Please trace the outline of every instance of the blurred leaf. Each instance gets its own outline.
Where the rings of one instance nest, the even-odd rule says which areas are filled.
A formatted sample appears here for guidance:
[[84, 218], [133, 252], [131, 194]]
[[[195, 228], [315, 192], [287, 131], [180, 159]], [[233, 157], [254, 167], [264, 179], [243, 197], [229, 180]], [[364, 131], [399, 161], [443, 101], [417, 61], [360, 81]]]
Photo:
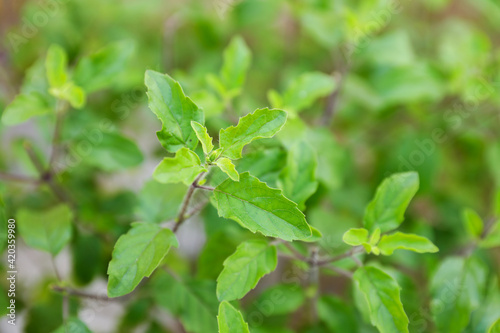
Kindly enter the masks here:
[[483, 222], [480, 216], [474, 210], [470, 209], [465, 209], [462, 213], [463, 220], [465, 227], [466, 230], [469, 235], [475, 238], [476, 238], [480, 237], [483, 231]]
[[215, 294], [215, 286], [212, 281], [198, 280], [187, 280], [185, 281], [179, 280], [163, 272], [159, 272], [155, 277], [154, 286], [154, 296], [157, 303], [170, 311], [172, 315], [179, 317], [186, 331], [196, 333], [217, 332], [217, 322], [216, 318], [218, 303]]
[[[268, 288], [259, 295], [256, 301], [251, 304], [257, 310], [262, 309], [266, 309], [266, 316], [275, 316], [293, 313], [302, 307], [306, 299], [304, 289], [298, 284], [292, 283], [294, 284], [277, 284]], [[252, 311], [248, 312], [252, 314]]]
[[158, 266], [169, 250], [171, 246], [177, 247], [178, 245], [175, 235], [168, 229], [164, 229], [155, 224], [147, 223], [132, 223], [132, 227], [127, 234], [121, 236], [115, 245], [113, 252], [113, 257], [109, 264], [108, 271], [109, 278], [108, 283], [108, 297], [118, 297], [132, 292], [144, 277], [149, 277]]
[[374, 199], [370, 202], [365, 211], [364, 220], [364, 225], [368, 230], [372, 230], [377, 227], [380, 227], [382, 233], [395, 229], [403, 222], [405, 211], [411, 200], [417, 191], [419, 186], [419, 178], [417, 173], [413, 172], [402, 173], [395, 174], [387, 178], [381, 183], [377, 189]]
[[224, 267], [221, 273], [217, 279], [217, 296], [220, 301], [224, 300], [229, 301], [242, 298], [252, 289], [256, 286], [261, 277], [271, 272], [276, 268], [277, 262], [277, 254], [275, 246], [271, 246], [265, 241], [259, 241], [255, 240], [245, 242], [240, 245], [233, 254], [224, 261]]
[[61, 326], [56, 330], [52, 332], [55, 333], [68, 333], [66, 332], [75, 333], [92, 333], [82, 321], [75, 317], [71, 317]]
[[241, 118], [236, 126], [232, 126], [225, 129], [221, 129], [219, 137], [220, 142], [220, 146], [223, 150], [221, 155], [233, 159], [238, 159], [242, 157], [241, 153], [244, 146], [257, 139], [268, 138], [272, 137], [282, 128], [286, 121], [287, 115], [285, 111], [265, 108], [256, 110], [256, 111]]
[[182, 148], [177, 151], [175, 157], [171, 158], [168, 157], [163, 159], [158, 165], [154, 171], [153, 176], [158, 182], [165, 183], [176, 183], [181, 182], [187, 185], [191, 185], [198, 175], [203, 172], [207, 172], [207, 169], [202, 166], [199, 157], [194, 152], [187, 148]]
[[179, 83], [169, 76], [151, 70], [147, 70], [145, 78], [145, 83], [148, 89], [149, 105], [150, 108], [162, 123], [162, 130], [157, 132], [158, 139], [164, 148], [168, 151], [173, 153], [183, 147], [193, 149], [197, 146], [198, 140], [195, 132], [191, 126], [191, 121], [195, 121], [201, 124], [204, 124], [204, 118], [203, 111], [196, 106], [189, 97], [185, 95]]
[[242, 314], [237, 310], [229, 303], [226, 301], [220, 302], [218, 317], [217, 315], [219, 329], [219, 333], [249, 333], [248, 324], [244, 320]]
[[[72, 143], [72, 150], [76, 152], [83, 150], [82, 156], [84, 161], [91, 165], [106, 171], [113, 171], [125, 169], [139, 165], [143, 160], [143, 155], [135, 143], [131, 140], [117, 133], [105, 132], [101, 132], [96, 142], [93, 142], [89, 140], [84, 141], [77, 141]], [[87, 150], [82, 149], [80, 145], [84, 142], [88, 144]]]
[[180, 206], [183, 198], [188, 188], [183, 184], [162, 184], [154, 180], [148, 180], [138, 195], [138, 204], [135, 210], [138, 216], [138, 220], [145, 222], [158, 223], [172, 219], [177, 215]]
[[67, 56], [65, 51], [61, 46], [54, 44], [49, 47], [47, 54], [45, 63], [46, 71], [47, 78], [51, 88], [59, 88], [63, 86], [68, 81], [68, 76], [66, 71], [67, 67]]
[[317, 164], [316, 157], [311, 147], [306, 142], [301, 142], [294, 145], [288, 152], [287, 159], [287, 163], [280, 176], [278, 183], [279, 187], [282, 189], [285, 196], [298, 204], [300, 210], [304, 210], [307, 199], [316, 192], [318, 185], [315, 174], [316, 172]]
[[19, 228], [19, 232], [28, 246], [57, 255], [70, 240], [72, 235], [72, 228], [71, 224], [73, 219], [73, 213], [68, 206], [62, 204], [43, 211], [28, 210], [24, 208], [18, 211], [17, 216], [17, 224]]
[[112, 86], [117, 80], [121, 71], [125, 68], [125, 64], [132, 53], [134, 49], [134, 45], [129, 42], [116, 42], [118, 43], [111, 44], [88, 56], [81, 59], [75, 69], [74, 75], [74, 79], [77, 85], [83, 88], [86, 92], [91, 93]]
[[500, 333], [500, 316], [491, 326], [488, 330], [488, 333]]
[[280, 190], [273, 189], [261, 182], [256, 178], [245, 172], [240, 175], [240, 181], [238, 182], [228, 179], [215, 188], [214, 194], [217, 205], [219, 216], [232, 219], [239, 223], [242, 226], [253, 232], [258, 231], [267, 236], [272, 237], [277, 237], [289, 241], [297, 239], [305, 239], [311, 236], [311, 230], [302, 214], [295, 203], [289, 200], [282, 195]]
[[229, 45], [224, 52], [224, 60], [221, 73], [222, 82], [228, 92], [233, 91], [239, 92], [245, 80], [246, 75], [251, 63], [251, 53], [244, 41], [241, 37], [237, 36], [232, 39]]
[[318, 302], [318, 316], [326, 325], [331, 332], [358, 332], [358, 320], [355, 315], [352, 307], [344, 303], [343, 301], [336, 297], [328, 295], [323, 295]]
[[36, 92], [32, 92], [28, 94], [18, 94], [15, 98], [5, 109], [2, 115], [2, 121], [4, 125], [11, 126], [16, 125], [24, 122], [33, 117], [47, 114], [53, 112], [52, 108], [48, 105], [42, 95]]
[[500, 220], [496, 220], [490, 230], [484, 239], [480, 241], [479, 245], [484, 248], [491, 248], [500, 246]]
[[432, 295], [431, 310], [436, 326], [439, 331], [453, 333], [462, 332], [467, 326], [470, 320], [470, 313], [476, 309], [481, 303], [483, 299], [487, 276], [487, 268], [477, 259], [473, 257], [468, 258], [456, 257], [451, 257], [442, 261], [431, 279], [430, 291]]
[[292, 81], [283, 94], [283, 104], [282, 108], [288, 111], [291, 111], [296, 113], [308, 108], [319, 98], [328, 96], [330, 94], [336, 89], [336, 82], [333, 76], [318, 72], [312, 72], [308, 73], [305, 73], [299, 76]]

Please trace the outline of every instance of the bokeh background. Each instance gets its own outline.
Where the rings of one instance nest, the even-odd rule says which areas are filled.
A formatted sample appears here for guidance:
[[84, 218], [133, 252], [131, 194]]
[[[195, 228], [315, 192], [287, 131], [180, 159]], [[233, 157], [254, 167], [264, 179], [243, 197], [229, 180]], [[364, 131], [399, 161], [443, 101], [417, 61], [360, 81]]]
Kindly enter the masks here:
[[[460, 217], [464, 208], [474, 208], [487, 222], [495, 217], [495, 201], [500, 185], [500, 4], [495, 0], [336, 0], [242, 0], [185, 1], [67, 0], [27, 1], [1, 0], [0, 5], [0, 111], [20, 92], [44, 88], [43, 62], [49, 45], [58, 44], [67, 51], [71, 65], [105, 47], [115, 47], [99, 73], [105, 75], [83, 109], [68, 113], [60, 138], [64, 153], [55, 164], [58, 178], [76, 203], [83, 228], [76, 230], [71, 243], [54, 261], [63, 277], [73, 284], [91, 292], [105, 294], [106, 271], [114, 241], [136, 220], [159, 222], [175, 217], [184, 186], [163, 186], [151, 180], [152, 169], [165, 154], [154, 135], [161, 125], [147, 108], [143, 73], [149, 68], [171, 75], [206, 113], [208, 129], [213, 133], [256, 108], [289, 104], [294, 113], [279, 140], [305, 135], [318, 156], [318, 190], [307, 203], [306, 215], [310, 223], [329, 235], [322, 244], [322, 252], [335, 253], [344, 249], [340, 237], [347, 228], [361, 225], [364, 208], [379, 182], [392, 173], [416, 169], [420, 176], [420, 189], [407, 214], [404, 230], [429, 236], [440, 248], [440, 256], [420, 258], [406, 253], [385, 261], [399, 268], [407, 278], [408, 313], [427, 306], [426, 280], [441, 258], [467, 251], [469, 243]], [[21, 240], [18, 246], [19, 325], [13, 328], [0, 320], [1, 332], [51, 332], [62, 323], [62, 297], [49, 287], [55, 280], [50, 255], [25, 247]], [[145, 288], [141, 295], [113, 302], [72, 299], [71, 311], [79, 314], [94, 332], [182, 332], [178, 322], [154, 305], [152, 291]], [[223, 258], [234, 250], [235, 242], [229, 235], [242, 235], [240, 230], [224, 230], [213, 208], [207, 208], [200, 220], [186, 225], [179, 236], [182, 246], [170, 259], [176, 270], [201, 278], [215, 279], [221, 258], [214, 258], [213, 268], [199, 262], [218, 244], [226, 249], [217, 255]], [[28, 140], [42, 160], [51, 154], [52, 118], [45, 115], [16, 126], [0, 126], [0, 170], [38, 178], [23, 147]], [[241, 36], [253, 56], [242, 93], [231, 101], [220, 97], [210, 77], [220, 71], [225, 49], [235, 36]], [[105, 130], [123, 136], [140, 148], [139, 159], [127, 167], [105, 164], [106, 148], [96, 146], [88, 155], [82, 148], [104, 121], [111, 125]], [[10, 217], [23, 208], [43, 209], [58, 201], [46, 186], [0, 180], [0, 192]], [[267, 141], [253, 145], [249, 157], [238, 165], [239, 170], [253, 170], [272, 185], [286, 162], [286, 145]], [[346, 279], [327, 275], [324, 292], [345, 296]], [[492, 278], [499, 275], [500, 251], [493, 249], [483, 256]], [[281, 266], [249, 299], [248, 304], [285, 269]], [[293, 320], [270, 317], [265, 319], [281, 328], [285, 320], [295, 330]], [[300, 108], [294, 98], [310, 98]], [[0, 292], [1, 314], [6, 292]], [[258, 147], [272, 148], [263, 155]]]

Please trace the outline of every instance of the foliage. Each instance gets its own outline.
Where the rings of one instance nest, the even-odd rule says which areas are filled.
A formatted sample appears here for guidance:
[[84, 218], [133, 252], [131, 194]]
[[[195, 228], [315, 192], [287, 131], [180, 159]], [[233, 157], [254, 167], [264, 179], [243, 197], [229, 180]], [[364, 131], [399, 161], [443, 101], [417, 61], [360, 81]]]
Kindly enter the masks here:
[[[7, 225], [12, 217], [16, 222], [17, 277], [16, 306], [20, 326], [27, 332], [126, 332], [255, 333], [398, 332], [475, 333], [500, 331], [499, 251], [500, 243], [500, 148], [498, 106], [500, 6], [492, 0], [426, 0], [421, 2], [284, 0], [268, 1], [107, 1], [26, 1], [18, 22], [5, 31], [0, 59], [0, 138], [0, 249], [7, 260], [0, 264], [8, 272], [13, 235]], [[3, 278], [0, 296], [1, 314], [7, 314], [9, 281]], [[36, 250], [36, 275], [23, 265]], [[107, 292], [95, 289], [106, 282]], [[123, 311], [109, 311], [115, 305]]]

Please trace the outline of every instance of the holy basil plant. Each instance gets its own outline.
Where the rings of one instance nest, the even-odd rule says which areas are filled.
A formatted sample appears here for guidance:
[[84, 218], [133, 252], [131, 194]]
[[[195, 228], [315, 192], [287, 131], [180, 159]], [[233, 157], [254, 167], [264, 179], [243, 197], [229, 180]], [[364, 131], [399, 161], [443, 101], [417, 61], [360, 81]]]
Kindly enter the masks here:
[[[352, 277], [354, 297], [359, 310], [379, 332], [408, 332], [409, 320], [402, 302], [401, 287], [391, 270], [372, 262], [362, 263], [365, 254], [389, 256], [400, 249], [420, 253], [433, 253], [439, 250], [428, 238], [416, 234], [394, 231], [403, 223], [405, 211], [419, 187], [419, 176], [414, 172], [394, 174], [383, 181], [365, 211], [363, 222], [365, 228], [353, 228], [344, 233], [343, 240], [351, 247], [343, 255], [307, 258], [303, 253], [305, 248], [314, 247], [327, 237], [308, 223], [303, 212], [305, 202], [316, 191], [317, 183], [307, 170], [314, 170], [316, 162], [311, 148], [305, 144], [297, 145], [290, 157], [290, 167], [281, 174], [279, 184], [282, 189], [271, 187], [250, 171], [239, 172], [235, 165], [244, 155], [245, 147], [256, 140], [272, 138], [283, 128], [287, 120], [287, 112], [279, 109], [262, 108], [241, 117], [236, 125], [220, 129], [215, 140], [205, 126], [204, 111], [185, 94], [180, 84], [168, 75], [149, 70], [145, 76], [150, 108], [162, 123], [157, 136], [167, 155], [157, 166], [153, 173], [154, 179], [160, 183], [169, 184], [182, 183], [186, 188], [183, 199], [174, 210], [177, 216], [170, 227], [150, 222], [134, 222], [129, 231], [117, 240], [108, 269], [108, 297], [119, 297], [132, 292], [145, 277], [149, 277], [160, 266], [166, 270], [158, 273], [153, 280], [159, 304], [163, 304], [173, 315], [178, 316], [188, 331], [196, 332], [225, 332], [236, 333], [250, 331], [237, 302], [254, 289], [262, 278], [277, 269], [279, 255], [292, 257], [314, 267], [331, 267]], [[226, 224], [232, 220], [255, 236], [242, 240], [233, 252], [227, 254], [217, 278], [216, 288], [201, 295], [196, 286], [167, 268], [172, 257], [167, 255], [171, 249], [179, 246], [176, 234], [182, 224], [199, 210], [192, 211], [191, 202], [197, 190], [209, 193], [209, 201]], [[297, 303], [291, 303], [291, 311], [299, 307], [304, 300], [302, 294], [285, 289]], [[334, 265], [349, 257], [356, 265], [347, 269]], [[213, 303], [219, 302], [218, 311], [213, 310]]]

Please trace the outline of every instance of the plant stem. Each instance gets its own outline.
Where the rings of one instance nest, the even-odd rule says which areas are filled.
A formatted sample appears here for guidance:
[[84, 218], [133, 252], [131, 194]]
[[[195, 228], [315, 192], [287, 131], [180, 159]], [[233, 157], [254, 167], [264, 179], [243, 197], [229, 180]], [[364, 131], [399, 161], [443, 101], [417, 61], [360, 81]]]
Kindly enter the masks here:
[[183, 200], [181, 207], [181, 209], [177, 217], [176, 221], [177, 221], [172, 230], [175, 233], [183, 222], [184, 222], [187, 217], [186, 214], [188, 206], [196, 188], [202, 188], [198, 183], [204, 176], [207, 173], [203, 172], [198, 175], [194, 181], [190, 186]]
[[59, 286], [51, 286], [52, 290], [57, 292], [66, 294], [79, 297], [85, 298], [102, 301], [110, 301], [115, 299], [111, 299], [106, 296], [92, 294], [80, 291], [70, 288]]
[[58, 150], [58, 144], [60, 137], [62, 128], [63, 118], [65, 110], [64, 103], [63, 101], [59, 101], [57, 102], [56, 111], [56, 119], [52, 140], [52, 149], [49, 161], [49, 167], [53, 166], [54, 162], [57, 158]]
[[20, 175], [9, 174], [2, 172], [0, 172], [0, 179], [7, 181], [18, 182], [31, 183], [35, 184], [39, 183], [39, 180], [35, 178], [28, 177]]
[[353, 257], [357, 254], [363, 253], [364, 249], [362, 246], [356, 246], [344, 253], [334, 257], [321, 260], [320, 260], [316, 263], [320, 266], [326, 265], [346, 258]]

